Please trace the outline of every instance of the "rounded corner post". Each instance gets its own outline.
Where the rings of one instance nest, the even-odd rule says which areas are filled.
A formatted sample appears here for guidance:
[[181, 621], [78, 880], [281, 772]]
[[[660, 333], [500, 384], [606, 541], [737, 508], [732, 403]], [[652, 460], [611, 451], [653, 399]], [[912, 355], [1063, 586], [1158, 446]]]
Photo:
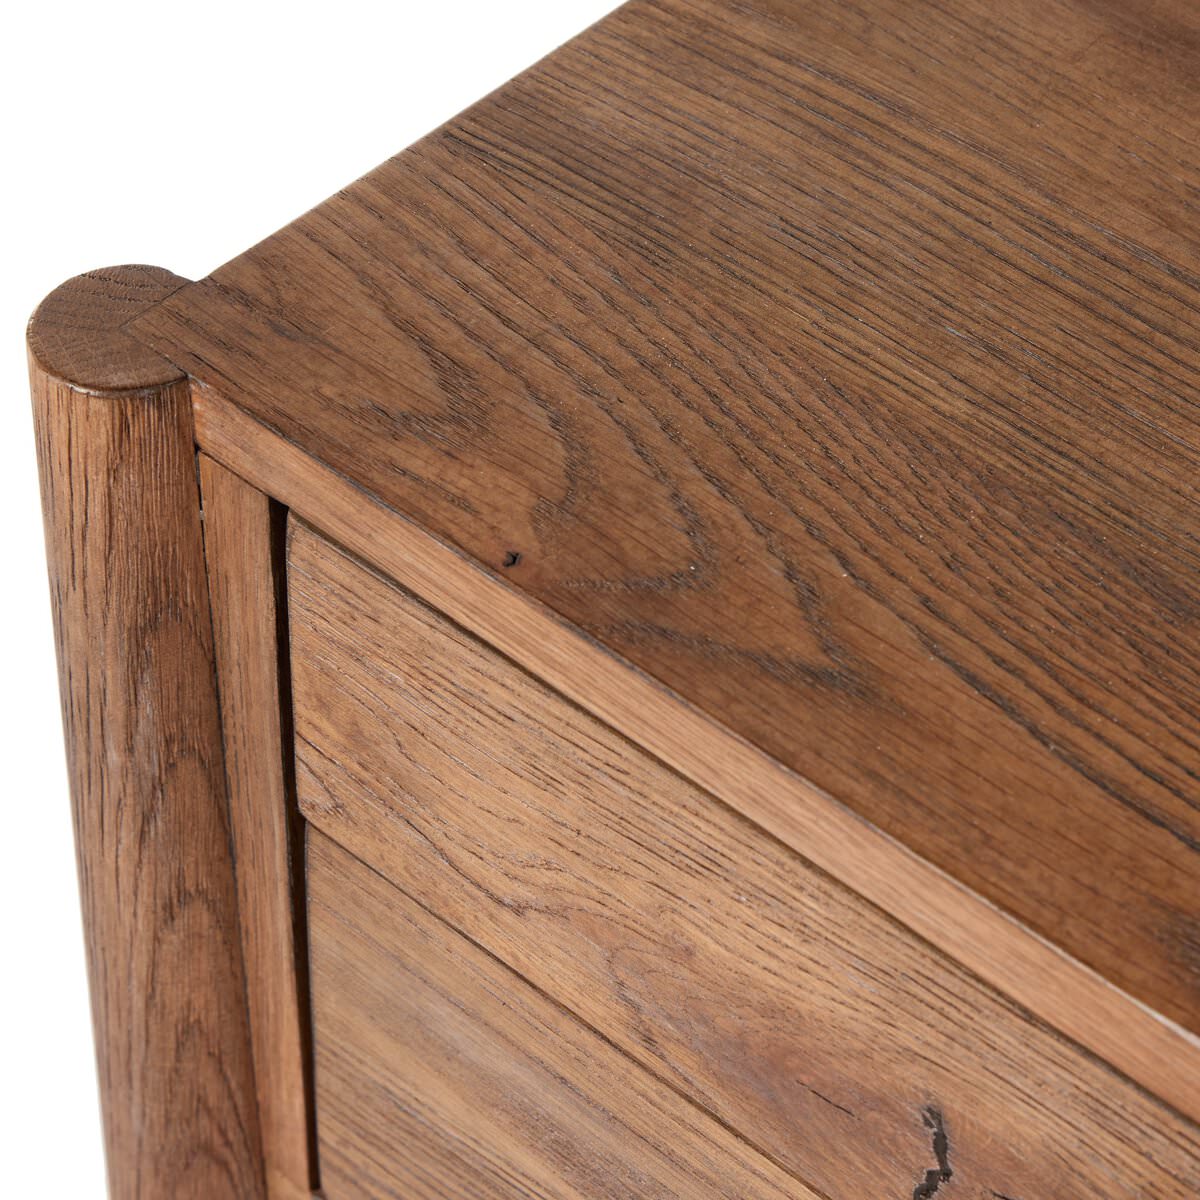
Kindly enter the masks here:
[[156, 267], [121, 267], [75, 277], [50, 294], [31, 318], [28, 333], [31, 387], [110, 1190], [112, 1200], [256, 1200], [265, 1193], [246, 1008], [188, 380], [177, 368], [125, 331], [125, 324], [187, 282]]

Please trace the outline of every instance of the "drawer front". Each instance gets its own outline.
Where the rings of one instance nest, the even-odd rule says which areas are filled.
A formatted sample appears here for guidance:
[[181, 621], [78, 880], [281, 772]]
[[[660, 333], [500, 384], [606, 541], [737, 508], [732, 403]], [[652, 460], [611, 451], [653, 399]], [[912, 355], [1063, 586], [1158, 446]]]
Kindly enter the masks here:
[[1200, 1144], [1195, 1127], [1019, 1010], [846, 889], [401, 590], [298, 525], [288, 547], [299, 797], [306, 818], [602, 1035], [611, 1046], [708, 1111], [771, 1161], [831, 1200], [920, 1195], [1033, 1197], [1193, 1197], [1200, 1188]]
[[311, 831], [307, 855], [322, 1191], [329, 1200], [370, 1197], [570, 1200], [720, 1198], [731, 1200], [820, 1200], [713, 1120], [657, 1081], [535, 989], [320, 833]]

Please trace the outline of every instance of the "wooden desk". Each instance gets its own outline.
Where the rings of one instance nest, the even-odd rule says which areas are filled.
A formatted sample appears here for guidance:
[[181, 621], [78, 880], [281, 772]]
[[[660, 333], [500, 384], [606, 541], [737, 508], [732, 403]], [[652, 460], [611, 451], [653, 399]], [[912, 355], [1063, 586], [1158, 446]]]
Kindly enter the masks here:
[[50, 296], [30, 323], [32, 370], [113, 1195], [325, 1197], [1192, 1197], [1200, 1190], [1200, 334], [1200, 11], [1183, 1], [821, 4], [811, 0], [634, 0], [530, 71], [201, 282], [131, 266], [79, 277]]

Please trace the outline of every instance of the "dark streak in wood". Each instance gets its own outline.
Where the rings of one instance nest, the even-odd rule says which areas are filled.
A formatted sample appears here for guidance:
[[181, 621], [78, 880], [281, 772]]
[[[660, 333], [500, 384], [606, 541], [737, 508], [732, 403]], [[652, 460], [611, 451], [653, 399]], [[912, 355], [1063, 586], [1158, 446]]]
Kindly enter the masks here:
[[949, 1160], [949, 1142], [941, 1111], [933, 1106], [927, 1106], [921, 1111], [922, 1122], [932, 1135], [932, 1151], [938, 1166], [925, 1171], [923, 1180], [914, 1188], [912, 1200], [927, 1200], [938, 1192], [942, 1184], [949, 1181], [954, 1175]]

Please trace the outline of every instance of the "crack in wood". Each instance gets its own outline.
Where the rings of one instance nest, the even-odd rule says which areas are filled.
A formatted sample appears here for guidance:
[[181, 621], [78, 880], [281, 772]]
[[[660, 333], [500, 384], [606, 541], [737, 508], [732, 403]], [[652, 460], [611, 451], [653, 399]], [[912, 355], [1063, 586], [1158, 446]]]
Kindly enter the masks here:
[[937, 1164], [936, 1168], [927, 1170], [922, 1181], [917, 1184], [912, 1195], [912, 1200], [927, 1200], [938, 1191], [942, 1183], [949, 1180], [953, 1173], [949, 1163], [949, 1143], [942, 1112], [934, 1106], [926, 1106], [922, 1111], [922, 1122], [932, 1133], [932, 1148]]

